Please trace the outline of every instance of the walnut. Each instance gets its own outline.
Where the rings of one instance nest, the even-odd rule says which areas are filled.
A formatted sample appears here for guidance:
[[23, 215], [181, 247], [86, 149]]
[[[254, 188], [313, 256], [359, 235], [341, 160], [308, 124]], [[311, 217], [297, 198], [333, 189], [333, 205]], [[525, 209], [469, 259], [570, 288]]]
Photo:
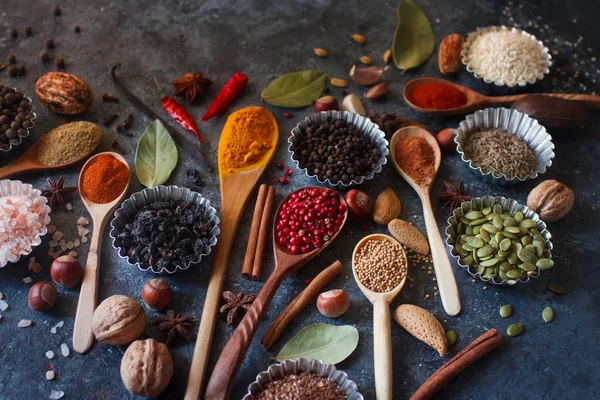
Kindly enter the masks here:
[[97, 340], [113, 345], [123, 345], [128, 344], [139, 337], [145, 329], [146, 320], [146, 316], [141, 304], [129, 297], [121, 295], [114, 295], [103, 301], [96, 309], [93, 315], [92, 324], [94, 334]]
[[122, 381], [129, 392], [146, 397], [156, 397], [163, 391], [170, 382], [174, 372], [172, 358], [166, 345], [158, 342], [153, 339], [148, 339], [144, 340], [137, 340], [130, 345], [122, 358], [120, 370]]
[[530, 193], [527, 200], [527, 206], [539, 214], [541, 219], [546, 222], [554, 222], [564, 217], [571, 209], [574, 203], [574, 192], [565, 185], [555, 180], [546, 180], [533, 189]]

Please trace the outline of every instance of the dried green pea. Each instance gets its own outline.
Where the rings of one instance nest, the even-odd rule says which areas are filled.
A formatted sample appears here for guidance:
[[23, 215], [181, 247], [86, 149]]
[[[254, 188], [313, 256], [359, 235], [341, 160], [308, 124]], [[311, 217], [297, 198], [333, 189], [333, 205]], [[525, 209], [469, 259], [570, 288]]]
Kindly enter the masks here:
[[507, 334], [512, 337], [520, 335], [522, 333], [524, 326], [520, 323], [514, 323], [516, 324], [511, 324], [507, 329]]
[[550, 307], [546, 307], [543, 309], [542, 316], [543, 320], [547, 323], [552, 322], [554, 318], [554, 312], [552, 308]]
[[457, 336], [456, 332], [453, 330], [451, 330], [446, 332], [447, 344], [447, 346], [451, 346], [456, 343]]
[[507, 318], [511, 316], [512, 314], [512, 307], [509, 305], [505, 305], [501, 307], [499, 311], [501, 317], [503, 318]]
[[553, 267], [554, 265], [554, 261], [551, 259], [546, 258], [542, 258], [537, 261], [536, 266], [541, 270], [547, 270]]

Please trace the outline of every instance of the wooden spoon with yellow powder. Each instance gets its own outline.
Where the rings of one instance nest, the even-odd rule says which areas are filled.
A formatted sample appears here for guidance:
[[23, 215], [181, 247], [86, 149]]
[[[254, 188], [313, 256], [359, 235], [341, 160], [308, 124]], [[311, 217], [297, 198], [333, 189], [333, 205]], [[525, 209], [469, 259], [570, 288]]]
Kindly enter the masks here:
[[277, 146], [279, 133], [277, 124], [272, 114], [262, 107], [247, 107], [230, 115], [226, 122], [219, 141], [218, 154], [221, 200], [221, 231], [214, 264], [205, 300], [186, 391], [185, 399], [198, 399], [200, 395], [212, 344], [212, 338], [223, 286], [232, 246], [241, 216], [256, 185], [273, 157]]

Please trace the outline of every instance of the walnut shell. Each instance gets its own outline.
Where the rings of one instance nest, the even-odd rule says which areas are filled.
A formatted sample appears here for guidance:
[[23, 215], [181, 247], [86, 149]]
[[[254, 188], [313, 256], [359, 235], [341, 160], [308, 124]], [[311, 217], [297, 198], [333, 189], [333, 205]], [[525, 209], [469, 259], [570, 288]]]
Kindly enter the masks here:
[[93, 99], [93, 93], [91, 87], [82, 79], [74, 75], [62, 72], [49, 72], [38, 78], [35, 83], [35, 92], [40, 102], [52, 111], [56, 113], [72, 115], [82, 113], [90, 107]]
[[158, 342], [153, 339], [148, 339], [144, 340], [138, 340], [132, 343], [125, 352], [121, 362], [120, 370], [122, 381], [129, 392], [146, 397], [156, 397], [165, 389], [170, 382], [174, 371], [172, 358], [166, 345]]
[[129, 297], [121, 295], [113, 295], [102, 302], [95, 310], [92, 321], [93, 332], [97, 340], [113, 345], [123, 345], [128, 344], [139, 337], [145, 329], [146, 321], [146, 316], [141, 304]]
[[527, 202], [527, 206], [539, 214], [541, 219], [546, 222], [554, 222], [559, 220], [565, 216], [571, 209], [574, 203], [574, 192], [565, 185], [555, 180], [546, 180], [534, 188], [528, 196]]
[[376, 200], [373, 207], [373, 217], [375, 222], [381, 225], [386, 225], [401, 214], [401, 204], [399, 199], [395, 193], [391, 188], [388, 188], [379, 195]]

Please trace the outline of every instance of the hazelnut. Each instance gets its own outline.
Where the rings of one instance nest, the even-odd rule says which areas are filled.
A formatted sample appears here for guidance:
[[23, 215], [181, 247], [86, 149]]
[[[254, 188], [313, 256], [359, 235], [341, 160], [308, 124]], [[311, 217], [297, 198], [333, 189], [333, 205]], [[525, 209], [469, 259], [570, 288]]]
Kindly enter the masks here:
[[336, 318], [347, 312], [350, 306], [350, 300], [346, 292], [341, 289], [335, 289], [319, 294], [317, 301], [317, 307], [320, 313], [325, 316], [331, 318]]
[[97, 340], [113, 345], [123, 345], [128, 344], [139, 337], [145, 329], [146, 317], [144, 310], [138, 302], [129, 297], [121, 295], [113, 295], [102, 302], [96, 309], [93, 314], [92, 323], [93, 332]]
[[349, 209], [350, 216], [358, 220], [363, 220], [371, 211], [372, 206], [370, 197], [363, 192], [357, 189], [353, 189], [348, 191], [344, 197]]
[[564, 217], [571, 209], [574, 203], [574, 192], [567, 186], [555, 180], [546, 180], [534, 188], [528, 196], [527, 203], [528, 207], [539, 214], [542, 220], [549, 223], [557, 221]]
[[161, 279], [152, 279], [143, 286], [142, 293], [142, 298], [146, 305], [152, 309], [159, 311], [162, 311], [166, 309], [172, 297], [172, 291], [168, 283]]
[[319, 112], [335, 110], [339, 110], [339, 104], [337, 100], [334, 96], [328, 95], [320, 98], [315, 102], [314, 107], [314, 111], [318, 113]]
[[454, 142], [455, 134], [455, 128], [448, 128], [439, 132], [436, 139], [442, 151], [450, 153], [456, 149], [456, 143]]
[[66, 288], [70, 288], [80, 284], [82, 277], [82, 270], [81, 265], [77, 259], [69, 255], [64, 255], [54, 260], [51, 266], [50, 271], [51, 277], [54, 282]]
[[124, 354], [121, 362], [120, 371], [123, 383], [128, 391], [135, 394], [146, 397], [156, 397], [167, 387], [171, 380], [174, 371], [172, 358], [166, 345], [158, 342], [152, 339], [134, 341], [127, 349]]
[[56, 288], [51, 283], [47, 282], [38, 282], [31, 287], [29, 292], [28, 299], [28, 303], [30, 308], [37, 311], [45, 311], [51, 308], [54, 304], [56, 299], [57, 293]]

